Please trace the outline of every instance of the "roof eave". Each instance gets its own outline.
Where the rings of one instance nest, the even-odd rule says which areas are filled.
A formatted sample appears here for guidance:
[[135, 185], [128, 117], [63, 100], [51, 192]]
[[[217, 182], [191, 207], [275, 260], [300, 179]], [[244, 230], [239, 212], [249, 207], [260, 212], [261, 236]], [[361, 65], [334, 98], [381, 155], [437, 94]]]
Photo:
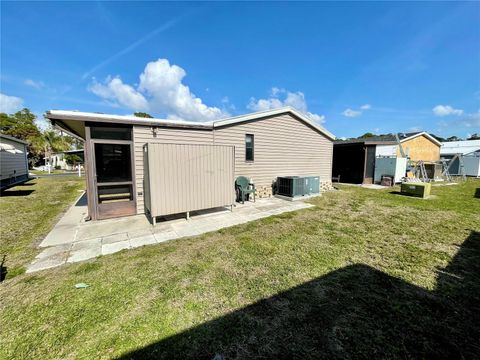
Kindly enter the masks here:
[[7, 134], [0, 133], [0, 137], [5, 138], [5, 139], [13, 141], [24, 144], [24, 145], [28, 145], [29, 143], [26, 141], [16, 138], [12, 136], [6, 135]]
[[214, 128], [222, 127], [248, 121], [256, 120], [277, 115], [289, 113], [300, 119], [309, 125], [313, 127], [328, 138], [333, 141], [337, 138], [334, 135], [324, 128], [316, 124], [310, 119], [306, 116], [297, 110], [289, 106], [280, 108], [257, 112], [248, 114], [215, 121], [213, 123]]
[[212, 129], [211, 123], [186, 123], [162, 121], [158, 119], [144, 120], [142, 118], [134, 119], [124, 119], [116, 116], [110, 117], [104, 114], [91, 114], [79, 113], [79, 114], [60, 112], [53, 112], [52, 110], [45, 113], [45, 117], [51, 120], [69, 120], [89, 122], [110, 123], [120, 124], [137, 125], [156, 127], [192, 128], [203, 129]]
[[426, 132], [424, 131], [417, 134], [411, 136], [404, 139], [400, 140], [401, 143], [415, 138], [420, 136], [424, 136], [426, 137], [434, 143], [441, 147], [442, 143]]

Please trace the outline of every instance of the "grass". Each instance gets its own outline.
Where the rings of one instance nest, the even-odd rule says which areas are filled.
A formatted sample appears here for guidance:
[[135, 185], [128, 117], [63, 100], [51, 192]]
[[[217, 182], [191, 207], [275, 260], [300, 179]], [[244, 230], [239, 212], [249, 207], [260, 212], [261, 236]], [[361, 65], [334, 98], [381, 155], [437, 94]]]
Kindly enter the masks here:
[[35, 248], [58, 220], [61, 213], [66, 210], [81, 193], [85, 186], [85, 179], [72, 177], [62, 177], [57, 179], [49, 178], [35, 179], [21, 185], [13, 187], [1, 193], [0, 202], [0, 217], [1, 221], [0, 234], [0, 256], [6, 256], [4, 266], [8, 267], [7, 279], [25, 272], [25, 267], [35, 256], [39, 251]]
[[[476, 358], [480, 352], [480, 199], [475, 197], [480, 181], [472, 180], [455, 186], [432, 187], [432, 199], [424, 200], [392, 194], [390, 190], [371, 190], [348, 186], [313, 200], [314, 208], [281, 215], [195, 237], [122, 252], [91, 261], [28, 275], [24, 274], [0, 284], [0, 321], [2, 325], [1, 358], [213, 358], [216, 353], [228, 358]], [[86, 282], [91, 287], [80, 290], [73, 288], [77, 282]]]

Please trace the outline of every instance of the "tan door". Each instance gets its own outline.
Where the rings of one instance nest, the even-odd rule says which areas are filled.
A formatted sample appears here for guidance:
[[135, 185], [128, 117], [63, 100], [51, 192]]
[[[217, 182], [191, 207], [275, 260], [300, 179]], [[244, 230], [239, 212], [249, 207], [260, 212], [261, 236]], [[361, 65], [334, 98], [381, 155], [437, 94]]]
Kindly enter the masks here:
[[93, 146], [94, 174], [94, 183], [95, 199], [97, 219], [102, 219], [132, 215], [136, 214], [136, 199], [133, 178], [133, 146], [131, 141], [111, 140], [93, 140]]

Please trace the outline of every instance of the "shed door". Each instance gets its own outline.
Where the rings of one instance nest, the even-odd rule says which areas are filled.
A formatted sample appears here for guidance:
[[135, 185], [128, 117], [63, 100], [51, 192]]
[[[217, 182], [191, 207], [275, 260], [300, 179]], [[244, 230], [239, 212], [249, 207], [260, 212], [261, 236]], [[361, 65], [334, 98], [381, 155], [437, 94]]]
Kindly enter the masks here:
[[95, 176], [94, 180], [95, 188], [96, 207], [97, 219], [103, 219], [121, 216], [134, 215], [136, 212], [136, 205], [132, 171], [133, 167], [132, 162], [133, 146], [130, 141], [116, 141], [96, 140], [93, 143], [93, 152], [95, 171]]
[[366, 148], [365, 161], [365, 171], [363, 184], [372, 184], [373, 182], [374, 175], [375, 169], [375, 146], [367, 146]]

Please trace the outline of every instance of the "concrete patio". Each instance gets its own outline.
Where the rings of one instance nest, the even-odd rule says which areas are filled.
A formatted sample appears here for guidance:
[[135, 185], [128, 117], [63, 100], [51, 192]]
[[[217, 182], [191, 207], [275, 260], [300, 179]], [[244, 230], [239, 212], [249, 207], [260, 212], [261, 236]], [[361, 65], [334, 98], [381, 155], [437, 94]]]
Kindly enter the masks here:
[[123, 250], [161, 243], [167, 241], [201, 234], [283, 213], [311, 207], [314, 206], [301, 201], [292, 202], [273, 197], [235, 205], [233, 212], [226, 208], [220, 208], [201, 211], [191, 212], [189, 221], [185, 217], [173, 216], [166, 217], [158, 222], [156, 226], [152, 226], [145, 215], [141, 215], [91, 222], [84, 222], [87, 212], [86, 196], [83, 195], [65, 214], [41, 243], [40, 247], [44, 249], [27, 268], [27, 273], [33, 272], [91, 259], [101, 255], [107, 255]]

